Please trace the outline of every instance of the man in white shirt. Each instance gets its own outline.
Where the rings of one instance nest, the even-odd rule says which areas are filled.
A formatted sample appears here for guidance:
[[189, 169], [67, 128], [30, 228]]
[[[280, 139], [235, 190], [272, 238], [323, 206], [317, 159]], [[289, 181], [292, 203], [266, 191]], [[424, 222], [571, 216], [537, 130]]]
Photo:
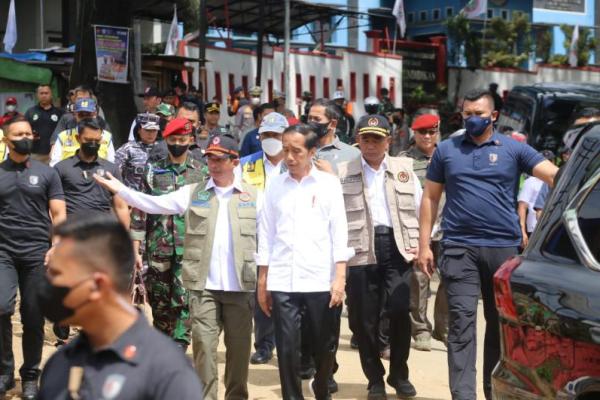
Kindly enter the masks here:
[[380, 308], [383, 301], [386, 316], [389, 320], [390, 364], [387, 383], [395, 389], [400, 398], [416, 396], [416, 390], [409, 380], [408, 360], [411, 339], [410, 302], [410, 290], [412, 274], [412, 264], [418, 243], [418, 210], [422, 193], [420, 183], [413, 169], [413, 159], [406, 157], [391, 157], [387, 155], [391, 141], [389, 122], [381, 114], [362, 117], [357, 126], [357, 141], [362, 155], [360, 159], [337, 165], [342, 186], [349, 229], [349, 245], [354, 248], [355, 256], [348, 261], [348, 300], [349, 322], [358, 344], [362, 368], [368, 382], [368, 400], [386, 400], [386, 393], [384, 381], [385, 370], [379, 355], [379, 328], [381, 316]]
[[266, 191], [259, 226], [257, 263], [259, 267], [258, 298], [262, 310], [273, 317], [283, 399], [303, 399], [302, 388], [298, 370], [300, 366], [300, 352], [301, 308], [305, 307], [310, 325], [316, 369], [314, 380], [309, 385], [318, 400], [329, 399], [328, 379], [332, 371], [338, 339], [341, 309], [345, 289], [346, 263], [351, 253], [347, 246], [347, 225], [340, 182], [335, 176], [318, 170], [311, 162], [317, 149], [318, 135], [306, 125], [297, 125], [284, 130], [283, 143], [284, 158], [288, 171], [272, 179]]
[[250, 356], [256, 268], [254, 257], [256, 246], [256, 191], [253, 186], [237, 180], [233, 171], [239, 163], [237, 142], [229, 136], [214, 136], [205, 152], [210, 178], [206, 184], [186, 185], [178, 190], [162, 196], [146, 195], [128, 188], [111, 178], [105, 179], [95, 175], [97, 181], [112, 192], [121, 194], [129, 204], [145, 212], [155, 214], [186, 214], [186, 231], [184, 246], [182, 282], [190, 294], [190, 309], [195, 367], [203, 384], [205, 399], [218, 400], [217, 348], [221, 331], [225, 331], [226, 360], [225, 373], [226, 399], [248, 399], [248, 360]]

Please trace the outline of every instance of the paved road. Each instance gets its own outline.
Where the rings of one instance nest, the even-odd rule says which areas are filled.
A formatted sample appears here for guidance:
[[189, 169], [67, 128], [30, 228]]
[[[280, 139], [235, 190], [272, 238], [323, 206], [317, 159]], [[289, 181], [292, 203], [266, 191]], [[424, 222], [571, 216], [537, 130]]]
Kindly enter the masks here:
[[[409, 362], [411, 380], [417, 389], [418, 395], [416, 399], [425, 400], [443, 400], [451, 398], [448, 387], [447, 355], [445, 346], [440, 342], [433, 340], [431, 352], [411, 351]], [[350, 336], [347, 318], [342, 318], [340, 345], [338, 353], [339, 370], [335, 377], [339, 385], [339, 392], [334, 395], [334, 399], [366, 399], [366, 380], [362, 372], [357, 351], [350, 348], [349, 342]], [[281, 399], [276, 356], [269, 364], [258, 366], [250, 365], [249, 387], [250, 399], [262, 400]], [[21, 364], [21, 326], [17, 322], [14, 327], [15, 339], [13, 343], [17, 369]], [[481, 300], [478, 312], [478, 343], [483, 344], [484, 322]], [[221, 341], [218, 355], [220, 378], [222, 383], [225, 358], [225, 349]], [[44, 361], [53, 353], [54, 349], [49, 339], [44, 347]], [[478, 348], [478, 372], [482, 371], [482, 344]], [[10, 399], [18, 399], [19, 390], [18, 386], [5, 398]], [[480, 374], [478, 374], [478, 398], [483, 399], [483, 394]], [[395, 398], [395, 391], [388, 386], [388, 395], [390, 399]], [[308, 386], [304, 381], [304, 393], [310, 400]], [[224, 395], [224, 388], [221, 384], [219, 395], [222, 399]], [[432, 321], [433, 302], [431, 300], [429, 313]], [[46, 332], [51, 332], [50, 325], [47, 325]], [[435, 282], [431, 288], [435, 289]]]

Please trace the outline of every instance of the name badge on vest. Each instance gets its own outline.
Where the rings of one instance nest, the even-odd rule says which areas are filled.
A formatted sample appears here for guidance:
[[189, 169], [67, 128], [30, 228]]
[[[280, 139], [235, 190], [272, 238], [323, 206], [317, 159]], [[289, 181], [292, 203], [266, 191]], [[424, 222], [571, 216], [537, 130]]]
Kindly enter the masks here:
[[238, 208], [247, 208], [256, 207], [256, 202], [252, 201], [248, 201], [246, 202], [242, 202], [238, 203]]
[[193, 200], [191, 204], [193, 207], [206, 208], [210, 208], [210, 202], [206, 201]]
[[362, 180], [360, 175], [354, 175], [343, 178], [341, 181], [341, 184], [353, 183], [357, 182], [361, 182]]

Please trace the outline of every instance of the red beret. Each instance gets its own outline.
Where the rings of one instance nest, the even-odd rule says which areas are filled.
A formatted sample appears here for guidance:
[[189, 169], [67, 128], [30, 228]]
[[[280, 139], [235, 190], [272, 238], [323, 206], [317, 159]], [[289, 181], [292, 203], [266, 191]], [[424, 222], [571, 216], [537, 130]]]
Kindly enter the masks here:
[[17, 99], [14, 97], [8, 97], [5, 102], [5, 104], [9, 104], [16, 105], [17, 103]]
[[163, 137], [165, 138], [171, 135], [182, 135], [191, 134], [193, 131], [193, 126], [191, 122], [187, 119], [183, 118], [176, 118], [168, 122], [163, 132]]
[[413, 130], [417, 130], [430, 129], [436, 128], [439, 126], [440, 120], [439, 116], [431, 114], [425, 114], [421, 115], [414, 120], [411, 127]]

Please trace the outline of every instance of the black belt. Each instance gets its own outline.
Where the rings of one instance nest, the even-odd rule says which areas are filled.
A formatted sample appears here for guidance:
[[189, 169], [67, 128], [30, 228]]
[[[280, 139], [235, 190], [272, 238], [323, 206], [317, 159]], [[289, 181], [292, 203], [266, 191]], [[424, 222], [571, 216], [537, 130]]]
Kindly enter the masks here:
[[374, 229], [374, 233], [377, 235], [388, 235], [393, 234], [393, 228], [385, 226], [380, 226], [375, 226]]

